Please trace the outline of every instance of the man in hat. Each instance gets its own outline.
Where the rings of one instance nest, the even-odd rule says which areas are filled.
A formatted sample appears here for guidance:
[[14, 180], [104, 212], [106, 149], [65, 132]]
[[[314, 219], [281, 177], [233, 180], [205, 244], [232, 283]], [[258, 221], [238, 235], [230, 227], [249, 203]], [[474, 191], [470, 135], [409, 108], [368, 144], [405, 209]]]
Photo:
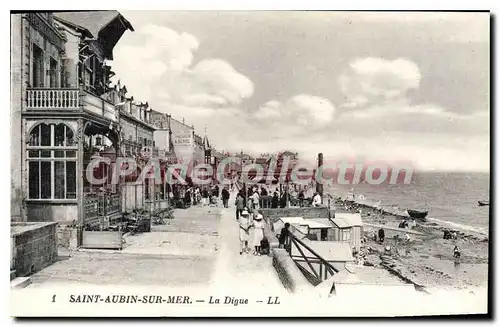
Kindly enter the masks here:
[[264, 223], [262, 214], [259, 213], [254, 217], [252, 225], [253, 226], [252, 241], [252, 246], [254, 246], [254, 250], [253, 254], [256, 255], [261, 255], [261, 241], [263, 240], [264, 236]]
[[238, 220], [241, 215], [241, 214], [245, 207], [244, 199], [241, 194], [242, 193], [238, 193], [238, 194], [235, 201], [236, 211], [236, 220]]
[[240, 251], [240, 255], [248, 252], [249, 230], [250, 226], [249, 215], [247, 208], [245, 208], [241, 213], [240, 217], [239, 218], [239, 229]]

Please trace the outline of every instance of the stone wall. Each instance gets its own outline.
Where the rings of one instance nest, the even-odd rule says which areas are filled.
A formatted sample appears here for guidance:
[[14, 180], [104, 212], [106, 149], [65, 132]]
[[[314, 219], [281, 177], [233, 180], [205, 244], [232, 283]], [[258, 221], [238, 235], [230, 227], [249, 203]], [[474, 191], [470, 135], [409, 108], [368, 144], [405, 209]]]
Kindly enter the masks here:
[[31, 202], [26, 204], [28, 221], [33, 222], [47, 222], [62, 221], [69, 222], [74, 221], [78, 219], [78, 209], [77, 204], [42, 204]]
[[291, 292], [296, 292], [311, 288], [312, 286], [299, 269], [294, 262], [285, 249], [273, 249], [272, 254], [273, 265], [281, 281], [286, 289]]
[[[329, 209], [326, 207], [304, 207], [302, 208], [280, 208], [272, 209], [268, 208], [264, 209], [259, 209], [260, 214], [261, 212], [268, 222], [272, 223], [276, 222], [279, 218], [284, 217], [303, 217], [304, 219], [317, 218], [329, 218]], [[331, 217], [334, 217], [334, 213], [332, 209]]]
[[56, 231], [57, 223], [53, 222], [41, 223], [12, 222], [11, 225], [11, 239], [12, 245], [11, 252], [11, 270], [15, 270], [18, 277], [26, 276], [38, 271], [55, 262], [58, 254]]
[[70, 224], [71, 225], [63, 224], [59, 224], [57, 227], [57, 244], [59, 248], [64, 248], [70, 250], [76, 250], [78, 247], [77, 239], [78, 241], [78, 234], [77, 229], [74, 225]]
[[271, 226], [270, 226], [268, 221], [267, 220], [264, 228], [264, 235], [267, 240], [268, 240], [270, 249], [270, 255], [272, 255], [272, 251], [277, 248], [279, 247], [279, 241], [275, 234], [277, 233], [273, 232]]

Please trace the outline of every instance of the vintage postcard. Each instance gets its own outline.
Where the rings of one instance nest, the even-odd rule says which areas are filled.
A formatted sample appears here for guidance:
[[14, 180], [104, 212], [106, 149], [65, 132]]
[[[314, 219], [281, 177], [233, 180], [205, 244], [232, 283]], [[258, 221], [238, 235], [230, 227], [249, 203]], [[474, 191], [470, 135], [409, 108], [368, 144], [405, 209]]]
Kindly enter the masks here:
[[171, 317], [303, 317], [420, 316], [488, 313], [490, 218], [490, 12], [245, 11], [106, 11], [10, 12], [11, 127], [11, 214], [10, 235], [11, 315], [18, 317], [48, 316]]

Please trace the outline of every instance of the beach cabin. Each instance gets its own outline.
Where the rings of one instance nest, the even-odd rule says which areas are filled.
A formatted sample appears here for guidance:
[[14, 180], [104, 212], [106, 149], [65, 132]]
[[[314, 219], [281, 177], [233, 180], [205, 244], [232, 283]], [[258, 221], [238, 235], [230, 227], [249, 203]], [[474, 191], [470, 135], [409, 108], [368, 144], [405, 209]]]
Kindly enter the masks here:
[[290, 230], [298, 237], [302, 239], [305, 238], [309, 240], [318, 241], [327, 241], [329, 233], [334, 226], [331, 221], [327, 218], [323, 218], [305, 219], [302, 217], [284, 217], [276, 221], [273, 225], [274, 230], [278, 232], [283, 228], [285, 223], [289, 223], [291, 225]]
[[[319, 241], [303, 240], [305, 241], [303, 242], [318, 254], [325, 260], [331, 264], [336, 268], [340, 270], [344, 269], [345, 263], [354, 263], [354, 258], [352, 254], [352, 250], [350, 244], [347, 242]], [[292, 256], [300, 254], [293, 251], [298, 251], [294, 248], [292, 248]]]
[[363, 225], [360, 213], [340, 213], [336, 212], [334, 218], [330, 220], [332, 224], [328, 237], [328, 241], [347, 242], [357, 251], [359, 251], [361, 246], [361, 242], [363, 230]]

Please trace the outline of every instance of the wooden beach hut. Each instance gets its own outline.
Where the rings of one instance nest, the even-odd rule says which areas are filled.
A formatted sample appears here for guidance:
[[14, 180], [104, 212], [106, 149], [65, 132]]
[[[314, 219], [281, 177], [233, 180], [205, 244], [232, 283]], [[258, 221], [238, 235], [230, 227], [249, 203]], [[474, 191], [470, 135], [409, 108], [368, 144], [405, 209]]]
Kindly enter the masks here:
[[351, 244], [351, 248], [353, 248], [357, 251], [359, 251], [361, 246], [361, 242], [363, 230], [363, 225], [360, 213], [339, 213], [335, 212], [335, 217], [331, 221], [333, 226], [328, 236], [328, 241], [348, 242]]

